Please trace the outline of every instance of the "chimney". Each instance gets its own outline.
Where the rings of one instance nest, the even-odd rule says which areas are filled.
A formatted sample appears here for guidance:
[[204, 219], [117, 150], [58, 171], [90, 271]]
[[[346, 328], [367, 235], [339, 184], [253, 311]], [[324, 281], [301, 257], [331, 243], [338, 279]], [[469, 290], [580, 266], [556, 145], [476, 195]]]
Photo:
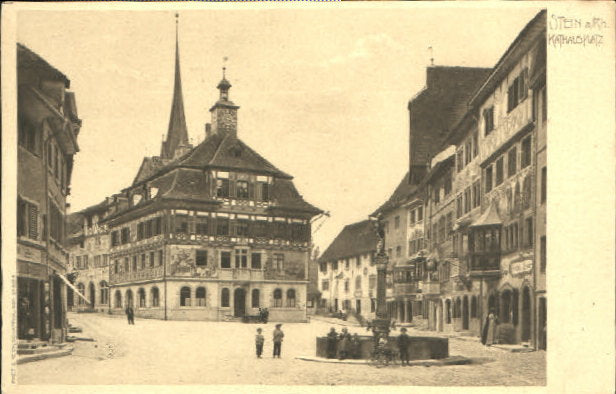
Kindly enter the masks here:
[[210, 123], [206, 123], [205, 126], [205, 133], [207, 139], [211, 134], [211, 125]]

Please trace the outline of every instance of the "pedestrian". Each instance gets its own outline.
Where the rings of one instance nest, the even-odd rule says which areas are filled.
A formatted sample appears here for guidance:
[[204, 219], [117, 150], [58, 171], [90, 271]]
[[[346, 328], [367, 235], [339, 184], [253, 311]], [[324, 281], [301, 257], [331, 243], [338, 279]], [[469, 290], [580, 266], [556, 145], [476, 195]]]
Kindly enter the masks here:
[[352, 357], [355, 359], [360, 359], [361, 357], [361, 343], [359, 337], [357, 333], [356, 333], [354, 334], [353, 334], [351, 342], [352, 346]]
[[482, 344], [487, 346], [491, 346], [495, 341], [496, 327], [498, 323], [498, 318], [496, 317], [494, 309], [490, 309], [488, 316], [486, 318], [482, 332]]
[[336, 332], [334, 327], [332, 327], [327, 335], [326, 344], [326, 348], [327, 358], [332, 359], [336, 357], [338, 333]]
[[257, 358], [261, 358], [264, 342], [264, 337], [262, 334], [262, 330], [261, 328], [257, 328], [257, 333], [255, 338], [256, 348], [256, 352]]
[[283, 340], [284, 334], [282, 330], [281, 329], [282, 324], [277, 324], [275, 325], [275, 329], [273, 332], [273, 355], [274, 359], [277, 355], [279, 359], [281, 355], [281, 345]]
[[407, 329], [403, 327], [400, 331], [402, 331], [398, 337], [398, 344], [399, 354], [401, 365], [409, 365], [408, 349], [410, 342], [410, 338], [407, 334]]
[[133, 309], [129, 304], [126, 308], [125, 312], [127, 316], [129, 326], [130, 324], [134, 325], [134, 313]]
[[343, 328], [339, 338], [339, 344], [338, 349], [339, 347], [338, 358], [341, 360], [345, 359], [348, 357], [351, 346], [350, 338], [350, 334], [348, 332], [347, 328]]
[[268, 322], [269, 312], [268, 308], [263, 308], [262, 313], [263, 311], [263, 315], [262, 320], [265, 325]]

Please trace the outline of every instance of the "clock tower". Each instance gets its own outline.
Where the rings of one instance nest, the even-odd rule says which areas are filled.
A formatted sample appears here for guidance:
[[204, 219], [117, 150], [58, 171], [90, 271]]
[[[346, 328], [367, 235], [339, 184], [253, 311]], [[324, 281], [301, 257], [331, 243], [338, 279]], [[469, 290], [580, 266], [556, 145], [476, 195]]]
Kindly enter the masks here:
[[232, 86], [225, 77], [225, 69], [223, 66], [223, 77], [217, 87], [220, 92], [219, 100], [210, 108], [212, 129], [211, 130], [212, 134], [229, 135], [233, 137], [237, 137], [237, 111], [239, 107], [229, 100], [229, 90]]

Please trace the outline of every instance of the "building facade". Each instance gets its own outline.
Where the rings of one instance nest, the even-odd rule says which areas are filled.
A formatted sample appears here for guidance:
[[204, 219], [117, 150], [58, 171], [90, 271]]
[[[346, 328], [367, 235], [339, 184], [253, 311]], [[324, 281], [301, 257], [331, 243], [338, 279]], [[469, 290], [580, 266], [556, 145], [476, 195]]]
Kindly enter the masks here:
[[321, 309], [331, 312], [345, 311], [355, 313], [365, 319], [371, 320], [375, 317], [376, 305], [376, 267], [374, 261], [374, 256], [378, 239], [375, 231], [374, 224], [369, 220], [363, 221], [345, 226], [324, 252], [319, 259], [318, 283], [321, 294]]
[[260, 308], [268, 307], [270, 321], [306, 321], [307, 280], [311, 243], [311, 219], [322, 211], [305, 202], [293, 184], [292, 177], [278, 169], [238, 138], [238, 107], [229, 98], [231, 85], [224, 76], [218, 85], [219, 99], [210, 109], [211, 122], [205, 125], [205, 141], [194, 147], [189, 144], [183, 105], [180, 71], [179, 53], [176, 42], [175, 87], [168, 131], [159, 156], [145, 157], [132, 185], [121, 192], [127, 204], [119, 206], [100, 221], [109, 232], [109, 308], [112, 313], [123, 314], [127, 306], [133, 306], [136, 316], [164, 319], [211, 320], [229, 320], [258, 314]]
[[489, 310], [493, 310], [499, 318], [498, 340], [502, 343], [527, 343], [538, 348], [545, 348], [546, 307], [545, 264], [546, 130], [547, 118], [545, 86], [545, 12], [540, 12], [523, 30], [467, 102], [467, 110], [454, 123], [438, 154], [433, 157], [425, 178], [426, 208], [429, 252], [424, 280], [430, 277], [438, 278], [440, 297], [431, 301], [429, 307], [429, 328], [440, 331], [461, 331], [478, 336]]
[[77, 115], [75, 95], [69, 91], [70, 82], [67, 77], [25, 46], [17, 44], [18, 107], [17, 244], [17, 305], [18, 339], [36, 339], [54, 342], [62, 342], [66, 335], [66, 274], [69, 255], [66, 244], [66, 199], [69, 194], [74, 155], [78, 152], [77, 137], [81, 127], [81, 121]]
[[[108, 228], [102, 221], [111, 211], [114, 197], [106, 199], [100, 203], [73, 214], [69, 216], [70, 229], [68, 241], [70, 257], [69, 264], [69, 270], [74, 276], [74, 282], [77, 292], [69, 288], [67, 300], [68, 309], [72, 311], [84, 311], [109, 312], [109, 265], [110, 236]], [[84, 298], [76, 293], [84, 294]]]

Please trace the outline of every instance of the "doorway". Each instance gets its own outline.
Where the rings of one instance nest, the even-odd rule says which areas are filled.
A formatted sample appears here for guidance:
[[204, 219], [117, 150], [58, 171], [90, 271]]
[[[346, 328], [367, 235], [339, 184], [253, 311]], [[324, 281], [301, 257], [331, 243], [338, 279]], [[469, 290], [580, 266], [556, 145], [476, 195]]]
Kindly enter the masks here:
[[468, 330], [469, 328], [469, 307], [468, 296], [464, 296], [463, 298], [462, 311], [462, 316], [463, 322], [462, 320], [463, 330]]
[[361, 315], [361, 301], [362, 300], [358, 299], [356, 301], [356, 313], [359, 315]]
[[89, 284], [89, 293], [90, 309], [94, 309], [95, 305], [95, 300], [96, 296], [95, 287], [93, 283], [91, 281]]
[[242, 288], [237, 288], [234, 292], [234, 316], [237, 317], [243, 317], [245, 314], [245, 298], [246, 298], [245, 294], [245, 290]]
[[522, 297], [522, 321], [521, 340], [526, 342], [530, 340], [531, 334], [531, 302], [530, 291], [528, 287], [524, 287]]
[[537, 345], [538, 349], [547, 350], [547, 301], [545, 297], [541, 297], [539, 300], [538, 310], [538, 314], [537, 339], [538, 337]]

